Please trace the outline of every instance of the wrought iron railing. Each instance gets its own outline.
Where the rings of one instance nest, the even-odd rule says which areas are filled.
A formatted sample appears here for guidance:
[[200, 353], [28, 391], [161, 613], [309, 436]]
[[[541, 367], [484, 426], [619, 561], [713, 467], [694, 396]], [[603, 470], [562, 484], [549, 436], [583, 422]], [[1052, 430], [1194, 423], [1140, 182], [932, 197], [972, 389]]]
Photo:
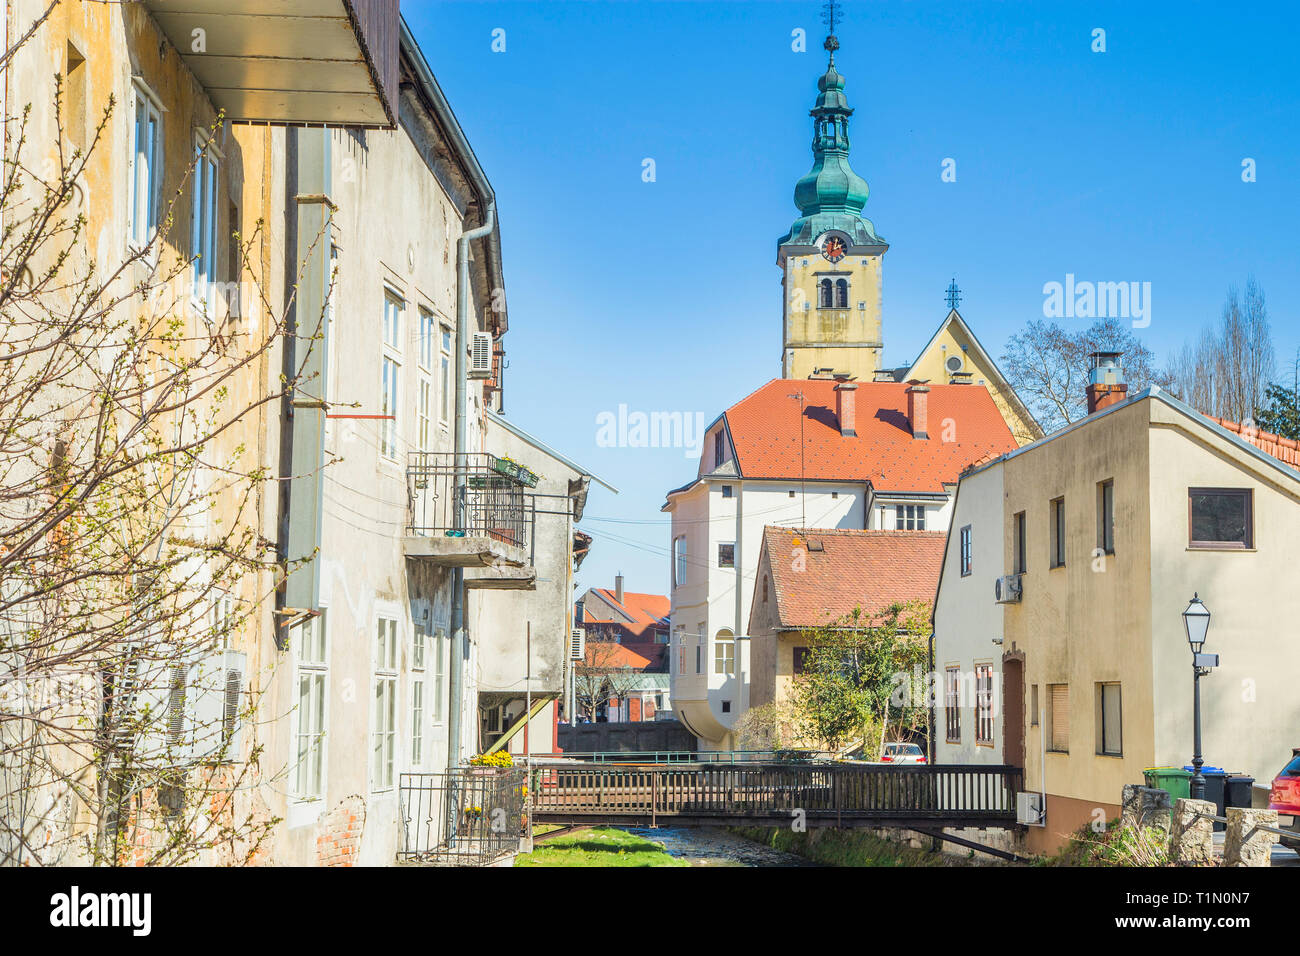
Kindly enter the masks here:
[[535, 496], [527, 491], [529, 478], [535, 483], [536, 476], [512, 462], [487, 453], [471, 453], [458, 456], [453, 453], [414, 452], [409, 455], [407, 473], [410, 506], [408, 530], [412, 535], [459, 537], [484, 536], [531, 552], [536, 516]]
[[528, 825], [526, 809], [526, 776], [524, 770], [474, 767], [439, 773], [404, 773], [400, 775], [399, 790], [403, 831], [399, 861], [440, 865], [477, 866], [489, 865], [517, 852]]

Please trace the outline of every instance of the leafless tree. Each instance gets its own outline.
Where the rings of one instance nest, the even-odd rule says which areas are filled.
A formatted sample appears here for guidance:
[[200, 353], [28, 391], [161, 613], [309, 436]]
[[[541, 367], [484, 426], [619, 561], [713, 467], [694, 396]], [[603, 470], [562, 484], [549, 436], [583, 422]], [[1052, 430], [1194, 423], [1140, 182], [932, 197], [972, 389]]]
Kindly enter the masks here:
[[1199, 411], [1235, 421], [1254, 419], [1265, 404], [1266, 392], [1276, 371], [1276, 361], [1264, 293], [1252, 276], [1247, 282], [1243, 293], [1230, 286], [1218, 326], [1203, 330], [1196, 342], [1184, 345], [1175, 355], [1169, 369], [1172, 391]]
[[591, 641], [586, 644], [585, 658], [575, 667], [575, 692], [579, 709], [585, 712], [591, 721], [595, 723], [599, 708], [612, 700], [621, 700], [640, 685], [642, 677], [641, 672], [617, 663], [621, 645], [611, 641]]
[[0, 865], [240, 862], [256, 857], [275, 821], [254, 799], [262, 754], [259, 745], [235, 747], [234, 729], [252, 723], [257, 695], [214, 662], [236, 645], [283, 572], [259, 532], [260, 505], [275, 481], [252, 457], [258, 420], [295, 383], [259, 371], [286, 330], [253, 271], [262, 223], [233, 241], [244, 274], [261, 297], [257, 321], [218, 322], [192, 303], [188, 281], [193, 262], [168, 250], [185, 183], [165, 202], [156, 236], [105, 269], [89, 250], [94, 230], [83, 184], [116, 107], [110, 98], [84, 148], [69, 151], [63, 131], [61, 85], [56, 81], [53, 142], [48, 142], [31, 104], [4, 120], [9, 144], [0, 178], [0, 623]]
[[1121, 361], [1130, 394], [1154, 385], [1167, 386], [1170, 377], [1154, 367], [1154, 355], [1133, 332], [1124, 319], [1101, 318], [1084, 330], [1070, 331], [1054, 322], [1031, 320], [1023, 330], [1010, 338], [999, 362], [1010, 385], [1030, 409], [1047, 434], [1087, 416], [1086, 389], [1089, 378], [1089, 356], [1096, 351], [1113, 351], [1122, 353]]

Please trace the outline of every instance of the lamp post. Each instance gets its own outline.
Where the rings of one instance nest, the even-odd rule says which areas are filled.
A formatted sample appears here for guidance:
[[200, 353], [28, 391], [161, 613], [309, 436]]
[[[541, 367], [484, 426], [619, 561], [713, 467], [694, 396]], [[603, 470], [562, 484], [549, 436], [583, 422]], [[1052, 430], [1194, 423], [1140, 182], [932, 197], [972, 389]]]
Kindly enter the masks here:
[[1209, 674], [1211, 669], [1219, 663], [1217, 655], [1203, 654], [1202, 650], [1207, 636], [1211, 614], [1199, 598], [1197, 592], [1183, 613], [1186, 635], [1193, 654], [1194, 688], [1194, 738], [1193, 775], [1190, 782], [1190, 795], [1192, 799], [1203, 800], [1205, 795], [1205, 779], [1201, 771], [1203, 765], [1201, 731], [1201, 711], [1199, 681], [1201, 677]]

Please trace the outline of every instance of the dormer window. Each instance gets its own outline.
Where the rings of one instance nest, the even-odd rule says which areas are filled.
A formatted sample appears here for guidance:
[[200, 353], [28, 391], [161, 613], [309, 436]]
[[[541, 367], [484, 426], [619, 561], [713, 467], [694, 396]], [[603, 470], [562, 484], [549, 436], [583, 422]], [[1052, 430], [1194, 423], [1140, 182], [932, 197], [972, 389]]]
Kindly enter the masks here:
[[725, 436], [723, 430], [719, 429], [714, 436], [714, 468], [720, 467], [726, 459], [725, 456], [726, 449], [725, 444]]

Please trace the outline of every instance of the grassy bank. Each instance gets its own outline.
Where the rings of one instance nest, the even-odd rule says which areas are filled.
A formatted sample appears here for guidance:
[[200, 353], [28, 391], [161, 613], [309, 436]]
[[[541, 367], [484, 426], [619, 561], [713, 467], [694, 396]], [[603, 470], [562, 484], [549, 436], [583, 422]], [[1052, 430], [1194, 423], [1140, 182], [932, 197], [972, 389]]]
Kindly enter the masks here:
[[515, 866], [526, 867], [677, 867], [690, 866], [686, 861], [669, 855], [660, 844], [620, 830], [607, 828], [594, 828], [560, 836], [537, 845], [534, 852], [516, 857]]
[[731, 828], [733, 832], [746, 838], [827, 866], [860, 867], [934, 867], [963, 865], [963, 861], [940, 853], [916, 849], [878, 837], [866, 830], [838, 830], [830, 828], [815, 828], [802, 833], [773, 828]]

